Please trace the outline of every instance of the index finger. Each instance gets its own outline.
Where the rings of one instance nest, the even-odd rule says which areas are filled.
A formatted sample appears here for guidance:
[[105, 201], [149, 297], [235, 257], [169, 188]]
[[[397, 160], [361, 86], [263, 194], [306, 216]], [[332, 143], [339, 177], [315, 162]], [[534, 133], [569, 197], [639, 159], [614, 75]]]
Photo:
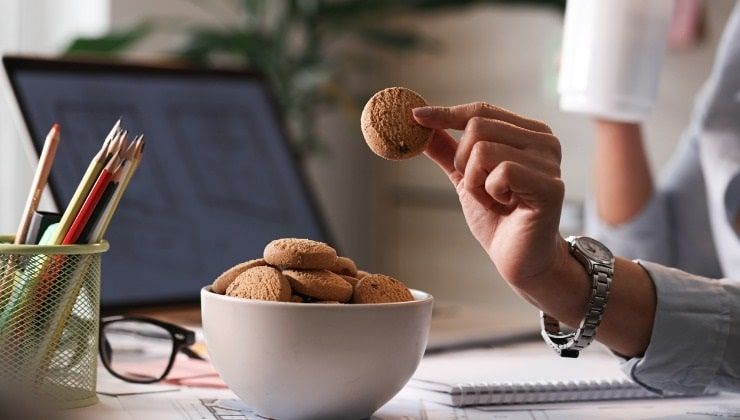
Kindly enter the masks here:
[[471, 118], [476, 117], [480, 117], [504, 121], [522, 128], [543, 133], [551, 134], [552, 132], [548, 125], [540, 121], [524, 117], [502, 108], [482, 102], [476, 102], [451, 107], [433, 106], [421, 107], [413, 109], [413, 113], [414, 117], [419, 124], [426, 127], [438, 129], [452, 129], [463, 130]]

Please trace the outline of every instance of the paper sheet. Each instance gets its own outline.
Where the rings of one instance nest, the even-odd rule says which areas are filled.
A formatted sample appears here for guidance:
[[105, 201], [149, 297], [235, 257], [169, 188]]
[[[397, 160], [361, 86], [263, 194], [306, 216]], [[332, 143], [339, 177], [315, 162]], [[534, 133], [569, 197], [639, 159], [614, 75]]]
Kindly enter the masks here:
[[[204, 396], [197, 393], [183, 392], [170, 394], [154, 394], [118, 397], [122, 407], [133, 419], [142, 420], [251, 420], [264, 419], [234, 396], [229, 396], [225, 394]], [[371, 420], [410, 420], [414, 419], [435, 420], [465, 419], [474, 420], [500, 419], [509, 420], [532, 420], [529, 411], [509, 411], [494, 414], [473, 409], [464, 409], [435, 404], [416, 399], [395, 398], [371, 416]]]
[[[728, 394], [697, 398], [658, 400], [635, 400], [518, 405], [458, 408], [443, 405], [424, 400], [424, 391], [406, 385], [402, 391], [372, 416], [372, 420], [410, 420], [414, 419], [435, 420], [459, 419], [478, 420], [490, 419], [511, 420], [534, 420], [597, 419], [693, 419], [740, 418], [740, 395]], [[99, 380], [99, 391], [106, 391], [115, 397], [101, 395], [101, 402], [95, 406], [72, 410], [73, 418], [84, 420], [233, 420], [262, 419], [256, 412], [242, 403], [234, 393], [227, 389], [178, 387], [169, 385], [138, 385], [125, 383], [109, 375], [104, 369], [100, 369]], [[440, 362], [451, 368], [460, 360], [460, 352], [434, 356], [434, 358], [444, 357]], [[523, 356], [527, 349], [519, 348]]]
[[[740, 395], [722, 394], [718, 396], [684, 399], [578, 403], [543, 404], [522, 406], [456, 408], [421, 400], [417, 390], [407, 387], [372, 416], [371, 420], [439, 420], [456, 419], [479, 420], [497, 419], [502, 420], [549, 420], [590, 419], [594, 418], [610, 420], [625, 419], [685, 419], [690, 420], [732, 418], [740, 418]], [[182, 388], [177, 392], [139, 394], [101, 398], [101, 403], [95, 406], [75, 410], [75, 419], [140, 420], [242, 420], [261, 419], [256, 412], [245, 405], [230, 390]]]

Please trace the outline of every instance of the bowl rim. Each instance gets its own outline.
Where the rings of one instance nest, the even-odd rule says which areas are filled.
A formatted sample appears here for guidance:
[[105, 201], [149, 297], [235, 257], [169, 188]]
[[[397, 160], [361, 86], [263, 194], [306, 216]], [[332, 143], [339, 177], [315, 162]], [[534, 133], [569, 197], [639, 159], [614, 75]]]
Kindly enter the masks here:
[[295, 308], [299, 307], [306, 308], [348, 308], [343, 310], [353, 310], [351, 308], [366, 308], [402, 307], [421, 306], [434, 302], [434, 298], [431, 294], [417, 289], [409, 289], [415, 297], [414, 301], [388, 303], [340, 304], [307, 304], [300, 302], [284, 302], [239, 298], [216, 293], [211, 290], [212, 285], [209, 284], [201, 288], [201, 301], [203, 300], [203, 296], [207, 295], [211, 298], [231, 302], [235, 302], [277, 307], [285, 307], [287, 306]]

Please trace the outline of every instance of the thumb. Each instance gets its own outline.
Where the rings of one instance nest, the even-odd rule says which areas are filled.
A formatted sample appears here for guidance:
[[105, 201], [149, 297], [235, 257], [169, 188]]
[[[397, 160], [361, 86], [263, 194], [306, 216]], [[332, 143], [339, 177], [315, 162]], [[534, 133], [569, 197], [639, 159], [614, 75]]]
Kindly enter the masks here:
[[462, 178], [462, 174], [456, 171], [454, 164], [454, 158], [457, 151], [458, 144], [456, 140], [449, 135], [445, 130], [435, 130], [432, 138], [430, 142], [427, 146], [424, 152], [426, 156], [436, 163], [446, 174], [455, 187], [457, 186]]

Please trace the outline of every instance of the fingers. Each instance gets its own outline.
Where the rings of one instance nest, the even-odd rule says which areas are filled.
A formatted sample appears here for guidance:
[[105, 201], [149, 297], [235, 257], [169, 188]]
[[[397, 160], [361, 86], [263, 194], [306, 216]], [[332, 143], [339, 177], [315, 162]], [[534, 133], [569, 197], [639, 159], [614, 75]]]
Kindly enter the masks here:
[[[525, 198], [530, 200], [538, 194], [543, 193], [549, 195], [552, 191], [536, 187], [541, 184], [553, 185], [561, 184], [559, 165], [550, 160], [542, 158], [522, 150], [503, 144], [488, 142], [479, 142], [474, 146], [470, 156], [468, 167], [464, 174], [463, 182], [465, 190], [481, 204], [487, 208], [495, 209], [492, 204], [496, 202], [506, 207], [515, 205], [517, 199]], [[526, 174], [526, 178], [532, 180], [533, 184], [529, 185], [522, 180], [522, 169]], [[510, 186], [506, 183], [511, 176], [516, 176], [516, 184]]]
[[484, 184], [484, 188], [488, 196], [497, 202], [508, 207], [516, 205], [520, 202], [534, 209], [546, 208], [553, 206], [560, 208], [564, 195], [564, 183], [558, 178], [550, 177], [540, 172], [513, 161], [506, 161], [497, 166], [488, 176]]
[[415, 108], [413, 112], [415, 118], [419, 124], [430, 128], [441, 129], [454, 129], [463, 130], [471, 118], [480, 117], [504, 121], [517, 126], [530, 130], [545, 133], [553, 133], [547, 125], [540, 121], [526, 118], [518, 115], [505, 109], [481, 102], [465, 104], [449, 107], [444, 107], [434, 106]]
[[447, 174], [453, 185], [457, 186], [462, 178], [461, 174], [455, 170], [454, 164], [454, 160], [458, 146], [458, 142], [443, 130], [435, 130], [434, 134], [424, 153], [432, 160]]
[[[421, 107], [413, 110], [414, 117], [421, 125], [435, 129], [435, 133], [425, 153], [440, 166], [458, 189], [466, 191], [485, 207], [497, 211], [509, 204], [517, 195], [511, 190], [502, 190], [499, 171], [514, 171], [515, 176], [519, 176], [520, 168], [524, 168], [532, 180], [546, 180], [550, 183], [561, 184], [560, 175], [561, 150], [559, 142], [547, 125], [539, 121], [522, 117], [507, 110], [483, 103], [478, 102], [450, 107]], [[444, 129], [465, 129], [459, 145]], [[513, 169], [505, 169], [513, 164], [518, 165]]]
[[473, 117], [468, 122], [458, 147], [454, 161], [455, 167], [459, 172], [464, 173], [471, 153], [476, 144], [482, 141], [504, 144], [553, 161], [559, 165], [562, 159], [560, 144], [557, 138], [552, 134], [529, 130], [504, 121], [478, 117]]

